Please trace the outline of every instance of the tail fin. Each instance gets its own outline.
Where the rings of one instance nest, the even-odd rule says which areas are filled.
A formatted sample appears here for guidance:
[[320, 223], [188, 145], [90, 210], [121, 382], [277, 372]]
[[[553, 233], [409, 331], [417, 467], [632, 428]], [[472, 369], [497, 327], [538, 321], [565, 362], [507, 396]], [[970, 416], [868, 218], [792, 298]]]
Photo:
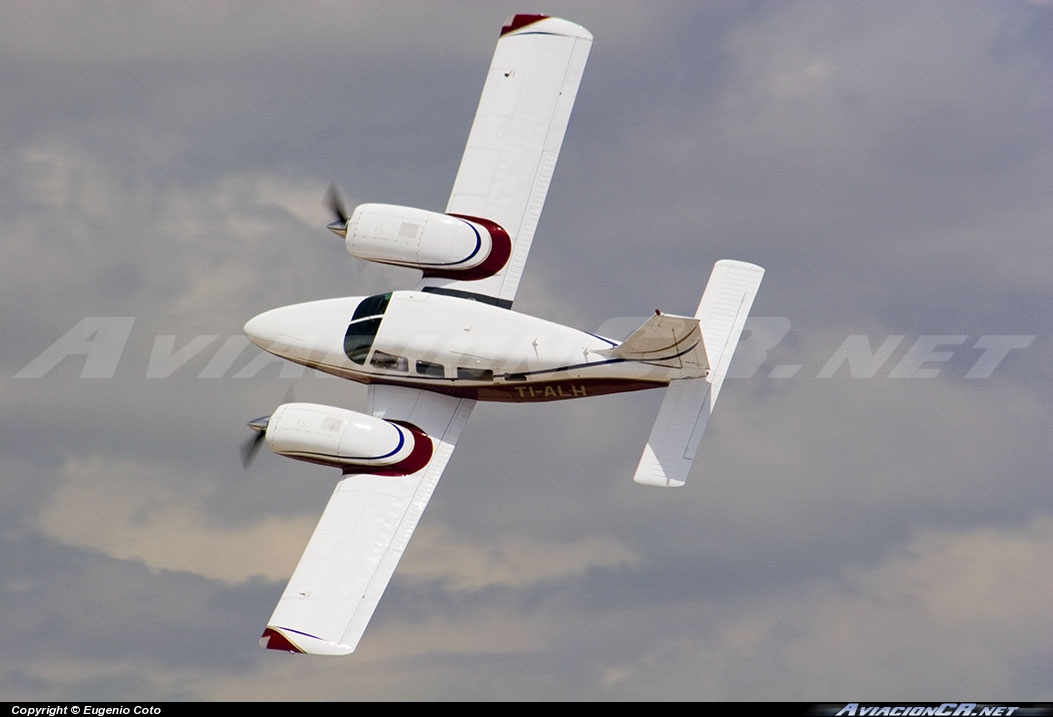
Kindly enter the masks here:
[[685, 483], [730, 364], [764, 272], [760, 266], [738, 261], [723, 260], [716, 263], [695, 315], [699, 321], [710, 368], [707, 378], [674, 379], [669, 385], [634, 477], [635, 482], [655, 486], [680, 486]]
[[685, 376], [700, 377], [708, 373], [709, 365], [698, 318], [677, 316], [657, 312], [618, 346], [598, 352], [609, 357], [643, 362], [648, 364], [680, 369]]

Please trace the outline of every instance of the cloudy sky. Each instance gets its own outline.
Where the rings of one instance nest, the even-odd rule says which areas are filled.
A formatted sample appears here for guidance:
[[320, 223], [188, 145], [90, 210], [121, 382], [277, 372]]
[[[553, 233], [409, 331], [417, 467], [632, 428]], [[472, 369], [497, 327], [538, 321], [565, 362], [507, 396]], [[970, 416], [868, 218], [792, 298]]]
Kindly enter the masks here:
[[[550, 2], [542, 8], [499, 2], [3, 2], [0, 6], [0, 641], [0, 696], [8, 700], [1053, 700], [1053, 377], [1049, 359], [1053, 338], [1053, 7], [1043, 2]], [[443, 209], [501, 24], [513, 12], [542, 10], [584, 24], [596, 38], [515, 308], [590, 330], [661, 310], [692, 312], [714, 260], [743, 258], [767, 268], [751, 325], [687, 486], [669, 491], [639, 487], [630, 480], [662, 394], [640, 393], [534, 406], [479, 405], [357, 652], [346, 658], [311, 658], [261, 650], [256, 643], [339, 474], [263, 453], [248, 472], [238, 458], [247, 420], [269, 412], [287, 396], [363, 409], [362, 387], [261, 361], [240, 330], [250, 316], [281, 304], [413, 286], [416, 273], [357, 262], [326, 229], [325, 187], [336, 181], [350, 202], [376, 201]]]

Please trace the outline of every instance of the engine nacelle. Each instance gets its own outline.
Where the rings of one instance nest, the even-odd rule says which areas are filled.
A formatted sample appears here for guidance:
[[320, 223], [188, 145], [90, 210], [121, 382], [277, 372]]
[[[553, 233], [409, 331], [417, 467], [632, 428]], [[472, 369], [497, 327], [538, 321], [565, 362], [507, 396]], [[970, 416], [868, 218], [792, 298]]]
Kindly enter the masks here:
[[386, 204], [364, 204], [358, 206], [347, 223], [345, 245], [351, 255], [371, 261], [421, 269], [425, 276], [465, 279], [478, 279], [493, 275], [505, 265], [511, 253], [511, 241], [506, 231], [494, 222], [482, 218], [443, 214], [420, 209]]
[[369, 473], [385, 475], [409, 475], [424, 467], [432, 456], [432, 441], [422, 430], [408, 423], [389, 421], [346, 409], [307, 403], [282, 404], [268, 419], [265, 439], [268, 446], [274, 453], [299, 460], [342, 468], [344, 473]]

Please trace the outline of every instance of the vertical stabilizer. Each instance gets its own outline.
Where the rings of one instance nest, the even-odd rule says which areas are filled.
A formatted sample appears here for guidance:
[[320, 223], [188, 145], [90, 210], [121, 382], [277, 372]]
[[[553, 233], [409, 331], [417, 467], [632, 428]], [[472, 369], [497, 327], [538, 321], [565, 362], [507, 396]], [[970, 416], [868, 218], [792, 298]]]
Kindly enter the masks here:
[[723, 260], [716, 263], [695, 315], [699, 321], [710, 367], [709, 377], [676, 379], [670, 382], [634, 477], [635, 482], [647, 485], [669, 487], [683, 485], [686, 481], [710, 416], [712, 412], [764, 273], [762, 267], [739, 261]]

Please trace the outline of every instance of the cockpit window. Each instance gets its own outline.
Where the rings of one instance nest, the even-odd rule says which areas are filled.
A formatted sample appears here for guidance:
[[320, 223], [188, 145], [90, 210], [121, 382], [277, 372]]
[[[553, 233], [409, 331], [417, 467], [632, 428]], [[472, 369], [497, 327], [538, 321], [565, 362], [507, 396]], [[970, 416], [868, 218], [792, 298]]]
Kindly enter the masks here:
[[353, 363], [364, 365], [375, 339], [385, 312], [391, 297], [391, 292], [365, 298], [357, 306], [347, 330], [344, 341], [344, 352]]
[[391, 292], [388, 293], [375, 295], [364, 299], [360, 302], [353, 315], [352, 320], [353, 321], [366, 317], [375, 316], [384, 314], [391, 297]]
[[382, 317], [374, 317], [351, 322], [344, 338], [344, 352], [352, 362], [360, 365], [364, 364], [380, 326]]

